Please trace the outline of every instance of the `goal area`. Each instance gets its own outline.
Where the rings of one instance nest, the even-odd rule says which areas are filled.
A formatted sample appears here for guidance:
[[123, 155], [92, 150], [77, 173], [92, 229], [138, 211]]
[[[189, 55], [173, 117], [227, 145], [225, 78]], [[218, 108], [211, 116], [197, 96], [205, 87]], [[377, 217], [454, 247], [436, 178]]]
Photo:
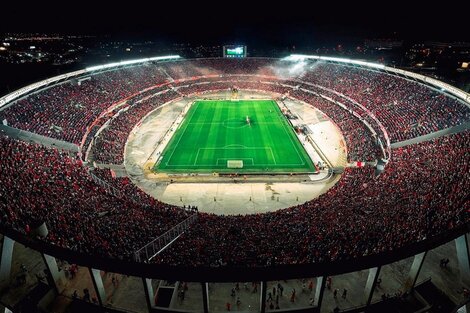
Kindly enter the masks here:
[[243, 168], [243, 160], [228, 160], [227, 163], [227, 168], [231, 168], [238, 169]]

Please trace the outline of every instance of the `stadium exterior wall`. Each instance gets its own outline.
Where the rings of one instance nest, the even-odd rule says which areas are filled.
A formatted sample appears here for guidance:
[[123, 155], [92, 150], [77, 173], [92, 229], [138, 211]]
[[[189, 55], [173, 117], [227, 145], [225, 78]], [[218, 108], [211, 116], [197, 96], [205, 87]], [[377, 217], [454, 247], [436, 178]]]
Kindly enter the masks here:
[[391, 251], [343, 261], [333, 261], [311, 264], [273, 265], [262, 267], [237, 267], [233, 266], [215, 267], [207, 267], [203, 266], [195, 267], [173, 266], [156, 264], [138, 263], [131, 261], [107, 258], [95, 255], [89, 255], [49, 244], [31, 237], [27, 237], [23, 234], [3, 226], [0, 227], [0, 232], [6, 236], [36, 251], [76, 264], [106, 271], [141, 277], [171, 280], [209, 282], [261, 281], [291, 279], [308, 277], [331, 276], [367, 269], [392, 263], [428, 251], [451, 241], [463, 235], [470, 233], [470, 225], [464, 225], [444, 234], [431, 239], [416, 243]]

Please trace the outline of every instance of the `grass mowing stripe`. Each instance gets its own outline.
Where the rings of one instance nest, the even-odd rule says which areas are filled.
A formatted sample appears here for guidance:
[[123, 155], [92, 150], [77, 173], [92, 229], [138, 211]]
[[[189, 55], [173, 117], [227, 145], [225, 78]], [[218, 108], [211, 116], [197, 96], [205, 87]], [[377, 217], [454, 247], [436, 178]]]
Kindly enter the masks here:
[[[243, 100], [237, 101], [221, 100], [219, 101], [196, 101], [164, 150], [161, 161], [154, 166], [154, 170], [169, 173], [208, 172], [234, 172], [235, 170], [227, 168], [227, 164], [223, 160], [249, 160], [242, 169], [236, 169], [237, 173], [255, 173], [266, 172], [273, 173], [280, 172], [284, 173], [295, 172], [314, 172], [315, 168], [311, 160], [275, 101], [265, 100]], [[247, 115], [251, 121], [251, 125], [247, 124], [246, 119]]]

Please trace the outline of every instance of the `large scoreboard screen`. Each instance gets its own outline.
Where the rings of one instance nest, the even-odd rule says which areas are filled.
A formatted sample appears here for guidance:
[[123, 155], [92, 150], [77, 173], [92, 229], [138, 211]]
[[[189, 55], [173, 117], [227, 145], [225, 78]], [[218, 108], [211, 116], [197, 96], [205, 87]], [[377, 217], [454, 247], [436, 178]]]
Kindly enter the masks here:
[[239, 58], [246, 57], [246, 46], [240, 46], [230, 45], [228, 46], [223, 46], [223, 55], [224, 57], [233, 58]]

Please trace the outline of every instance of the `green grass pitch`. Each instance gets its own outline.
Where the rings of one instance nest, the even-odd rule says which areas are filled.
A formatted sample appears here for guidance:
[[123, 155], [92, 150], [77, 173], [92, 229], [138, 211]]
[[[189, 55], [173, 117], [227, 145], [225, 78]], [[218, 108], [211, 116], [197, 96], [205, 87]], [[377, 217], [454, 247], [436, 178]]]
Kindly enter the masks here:
[[[188, 111], [183, 121], [165, 148], [159, 161], [154, 165], [154, 171], [170, 173], [209, 173], [213, 172], [224, 173], [286, 173], [315, 172], [316, 168], [275, 101], [269, 100], [206, 100], [195, 102]], [[228, 168], [228, 160], [243, 160], [243, 168]]]

